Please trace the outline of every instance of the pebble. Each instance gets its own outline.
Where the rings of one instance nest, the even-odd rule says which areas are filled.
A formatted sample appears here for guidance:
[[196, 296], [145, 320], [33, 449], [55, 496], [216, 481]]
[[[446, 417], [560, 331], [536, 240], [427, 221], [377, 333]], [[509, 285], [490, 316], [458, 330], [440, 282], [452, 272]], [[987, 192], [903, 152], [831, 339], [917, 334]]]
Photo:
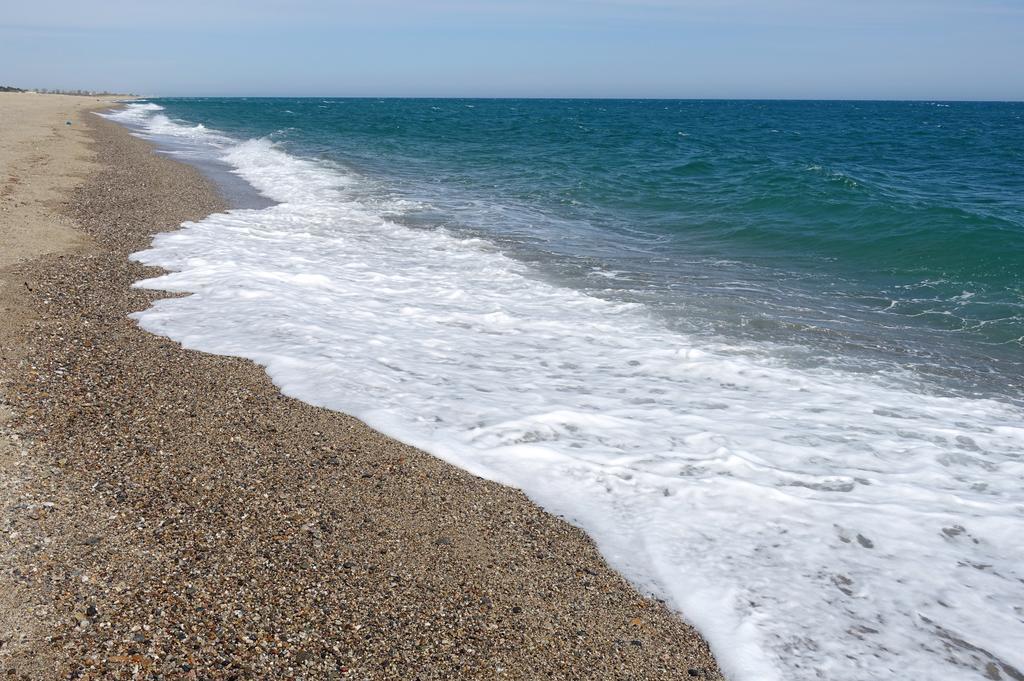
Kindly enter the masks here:
[[[13, 383], [4, 395], [16, 412], [11, 428], [19, 432], [40, 472], [25, 489], [55, 504], [38, 519], [20, 517], [10, 529], [34, 538], [17, 543], [10, 573], [21, 575], [33, 602], [46, 604], [42, 635], [28, 640], [7, 666], [46, 665], [50, 678], [297, 678], [372, 679], [443, 678], [680, 679], [699, 667], [711, 681], [721, 678], [704, 640], [668, 608], [641, 595], [607, 566], [586, 534], [535, 506], [521, 492], [481, 479], [373, 431], [357, 420], [283, 397], [259, 366], [243, 360], [192, 352], [139, 329], [129, 316], [162, 296], [131, 284], [159, 272], [128, 261], [128, 254], [148, 247], [153, 234], [226, 207], [197, 171], [158, 154], [110, 122], [97, 119], [86, 123], [95, 140], [98, 168], [72, 195], [64, 210], [90, 238], [89, 249], [20, 266], [15, 274], [28, 284], [19, 291], [38, 319], [25, 340], [23, 368], [5, 374]], [[43, 560], [30, 550], [44, 535], [53, 539]], [[629, 621], [643, 615], [643, 644]], [[632, 638], [635, 648], [626, 655], [617, 646]], [[59, 458], [61, 475], [49, 473]]]

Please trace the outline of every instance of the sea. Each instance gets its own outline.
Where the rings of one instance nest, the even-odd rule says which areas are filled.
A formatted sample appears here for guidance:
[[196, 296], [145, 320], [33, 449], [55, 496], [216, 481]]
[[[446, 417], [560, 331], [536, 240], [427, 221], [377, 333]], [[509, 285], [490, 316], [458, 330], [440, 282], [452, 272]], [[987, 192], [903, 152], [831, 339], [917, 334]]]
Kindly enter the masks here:
[[134, 102], [107, 116], [212, 177], [234, 207], [158, 237], [133, 259], [168, 271], [137, 286], [192, 295], [162, 299], [134, 317], [142, 328], [197, 350], [252, 359], [286, 395], [345, 413], [471, 472], [521, 489], [539, 505], [586, 530], [609, 562], [643, 592], [665, 600], [707, 638], [726, 675], [735, 681], [909, 679], [1024, 679], [1024, 104], [947, 102], [249, 98], [165, 98]]

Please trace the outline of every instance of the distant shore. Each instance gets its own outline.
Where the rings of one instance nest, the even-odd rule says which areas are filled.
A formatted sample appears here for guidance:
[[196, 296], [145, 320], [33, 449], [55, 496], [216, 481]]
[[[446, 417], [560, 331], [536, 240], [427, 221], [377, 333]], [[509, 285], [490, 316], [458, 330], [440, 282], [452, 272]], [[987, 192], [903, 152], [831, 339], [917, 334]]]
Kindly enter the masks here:
[[[244, 360], [196, 353], [138, 329], [126, 315], [146, 307], [158, 294], [129, 287], [151, 272], [128, 261], [127, 254], [147, 246], [152, 234], [225, 208], [222, 198], [197, 171], [153, 153], [150, 146], [86, 111], [110, 102], [0, 94], [1, 148], [0, 236], [7, 247], [1, 263], [3, 436], [0, 445], [0, 672], [31, 678], [440, 678], [721, 679], [705, 641], [664, 605], [643, 597], [607, 566], [584, 533], [537, 508], [517, 491], [487, 482], [370, 430], [358, 420], [283, 397], [260, 368]], [[54, 104], [29, 109], [19, 98]]]

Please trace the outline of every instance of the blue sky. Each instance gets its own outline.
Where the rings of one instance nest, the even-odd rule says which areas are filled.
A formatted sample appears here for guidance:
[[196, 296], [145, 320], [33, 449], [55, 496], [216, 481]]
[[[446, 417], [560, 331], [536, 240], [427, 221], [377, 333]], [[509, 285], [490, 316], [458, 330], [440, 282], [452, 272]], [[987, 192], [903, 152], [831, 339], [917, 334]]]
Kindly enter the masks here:
[[166, 95], [495, 96], [743, 98], [1024, 99], [1024, 0], [439, 0], [196, 0], [130, 1], [5, 0], [0, 16], [0, 83], [28, 87], [93, 88]]

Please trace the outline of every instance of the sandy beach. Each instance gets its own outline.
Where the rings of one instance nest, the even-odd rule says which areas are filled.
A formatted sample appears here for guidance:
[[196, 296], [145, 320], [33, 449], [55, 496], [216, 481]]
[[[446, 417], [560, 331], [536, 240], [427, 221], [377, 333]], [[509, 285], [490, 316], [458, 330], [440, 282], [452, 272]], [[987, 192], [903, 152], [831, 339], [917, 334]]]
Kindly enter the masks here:
[[90, 98], [0, 94], [0, 235], [3, 431], [0, 449], [0, 673], [27, 679], [98, 678], [440, 678], [721, 679], [705, 642], [676, 613], [637, 592], [605, 564], [586, 534], [535, 506], [519, 492], [483, 480], [373, 431], [357, 420], [281, 396], [260, 367], [243, 360], [193, 352], [137, 328], [127, 314], [145, 308], [158, 294], [129, 287], [154, 272], [128, 261], [127, 255], [148, 245], [152, 235], [227, 207], [199, 172], [154, 153], [149, 145], [86, 111], [106, 104]]

